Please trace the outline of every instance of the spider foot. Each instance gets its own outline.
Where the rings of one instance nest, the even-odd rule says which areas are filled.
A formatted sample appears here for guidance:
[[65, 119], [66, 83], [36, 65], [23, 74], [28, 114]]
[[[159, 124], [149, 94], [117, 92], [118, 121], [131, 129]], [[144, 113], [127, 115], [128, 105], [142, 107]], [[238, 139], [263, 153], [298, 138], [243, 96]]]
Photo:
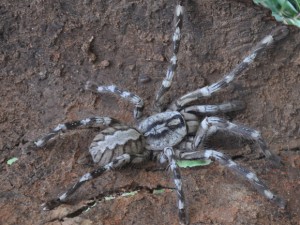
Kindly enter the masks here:
[[279, 167], [284, 165], [284, 164], [280, 157], [274, 154], [272, 154], [268, 157], [266, 158], [271, 161], [271, 162], [275, 167]]
[[47, 202], [42, 204], [41, 206], [44, 211], [48, 211], [53, 209], [57, 207], [62, 204], [62, 202], [58, 197], [57, 199], [53, 199]]
[[22, 154], [29, 155], [30, 155], [32, 151], [36, 150], [38, 147], [33, 143], [35, 142], [29, 142], [25, 144], [21, 147]]
[[282, 209], [285, 209], [286, 208], [286, 204], [287, 204], [285, 200], [277, 196], [272, 196], [274, 197], [270, 200], [273, 202], [277, 205]]
[[279, 26], [279, 27], [273, 30], [270, 35], [272, 36], [275, 41], [278, 41], [286, 37], [289, 33], [289, 28], [288, 30], [287, 26]]
[[98, 88], [99, 84], [95, 84], [97, 83], [91, 81], [87, 81], [84, 88], [86, 89], [84, 90], [89, 90], [96, 93], [98, 92]]

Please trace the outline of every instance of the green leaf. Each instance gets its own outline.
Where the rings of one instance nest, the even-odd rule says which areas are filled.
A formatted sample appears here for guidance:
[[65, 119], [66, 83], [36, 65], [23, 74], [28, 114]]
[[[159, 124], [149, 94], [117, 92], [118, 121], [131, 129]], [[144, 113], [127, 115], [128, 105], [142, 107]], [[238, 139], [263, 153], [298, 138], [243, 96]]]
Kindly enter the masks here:
[[116, 198], [115, 196], [107, 196], [103, 198], [107, 201], [112, 200]]
[[153, 194], [161, 194], [165, 192], [165, 189], [155, 189], [154, 191], [153, 189]]
[[86, 208], [88, 209], [84, 210], [84, 212], [88, 212], [89, 210], [97, 205], [97, 202], [94, 202], [94, 204]]
[[277, 21], [282, 22], [289, 25], [293, 25], [299, 27], [300, 27], [300, 0], [253, 0], [255, 4], [259, 4], [267, 8], [269, 8], [272, 12], [272, 16], [274, 16]]
[[[120, 195], [121, 197], [125, 197], [132, 196], [138, 193], [138, 191], [134, 191], [130, 192], [126, 192]], [[107, 201], [112, 200], [116, 198], [116, 196], [111, 195], [109, 196], [105, 196], [104, 199], [105, 200]]]
[[284, 16], [290, 18], [291, 18], [297, 15], [298, 13], [294, 6], [288, 1], [283, 1], [285, 2], [282, 2], [280, 13]]
[[176, 161], [178, 166], [182, 168], [194, 167], [203, 166], [209, 165], [211, 162], [211, 160], [178, 160]]
[[138, 191], [135, 191], [131, 192], [127, 192], [122, 194], [121, 196], [123, 197], [132, 196], [138, 193]]
[[10, 159], [7, 161], [8, 166], [9, 165], [11, 165], [17, 161], [19, 159], [16, 157], [14, 157]]

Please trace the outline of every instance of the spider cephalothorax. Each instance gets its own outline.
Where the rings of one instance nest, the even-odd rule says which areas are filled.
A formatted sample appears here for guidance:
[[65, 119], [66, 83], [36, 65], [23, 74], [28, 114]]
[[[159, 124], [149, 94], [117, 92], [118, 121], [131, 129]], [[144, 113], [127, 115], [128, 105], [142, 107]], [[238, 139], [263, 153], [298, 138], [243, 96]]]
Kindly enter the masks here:
[[142, 119], [143, 101], [140, 97], [127, 91], [122, 90], [114, 85], [100, 86], [92, 82], [87, 82], [85, 89], [98, 93], [113, 93], [135, 104], [134, 117], [141, 120], [135, 128], [109, 117], [92, 117], [59, 125], [41, 138], [31, 143], [31, 147], [35, 148], [43, 146], [51, 139], [62, 132], [82, 127], [106, 126], [94, 139], [89, 148], [93, 161], [98, 164], [99, 168], [82, 176], [71, 188], [57, 198], [43, 204], [43, 210], [50, 210], [64, 202], [84, 183], [99, 176], [105, 172], [115, 168], [119, 168], [127, 164], [141, 163], [154, 158], [159, 159], [160, 163], [168, 163], [169, 167], [173, 173], [174, 183], [176, 187], [178, 200], [179, 217], [181, 224], [188, 224], [188, 219], [185, 210], [185, 203], [180, 174], [179, 170], [176, 164], [176, 159], [203, 159], [212, 158], [248, 180], [262, 195], [276, 203], [281, 207], [285, 206], [284, 200], [272, 193], [268, 188], [254, 173], [232, 161], [230, 157], [216, 150], [201, 148], [204, 141], [208, 136], [218, 131], [222, 131], [254, 141], [265, 156], [276, 164], [280, 164], [280, 158], [270, 151], [259, 132], [246, 126], [238, 125], [213, 115], [244, 109], [244, 103], [237, 101], [215, 105], [193, 105], [192, 102], [212, 95], [227, 86], [230, 82], [244, 71], [254, 60], [260, 54], [269, 46], [287, 35], [288, 31], [286, 27], [280, 27], [274, 30], [257, 44], [248, 56], [243, 59], [234, 69], [217, 82], [188, 93], [176, 100], [168, 107], [161, 107], [162, 98], [171, 86], [172, 81], [177, 65], [177, 56], [180, 42], [183, 17], [183, 8], [182, 1], [179, 1], [175, 11], [175, 24], [173, 38], [173, 54], [165, 77], [155, 99], [155, 105], [160, 108], [166, 108], [166, 110]]

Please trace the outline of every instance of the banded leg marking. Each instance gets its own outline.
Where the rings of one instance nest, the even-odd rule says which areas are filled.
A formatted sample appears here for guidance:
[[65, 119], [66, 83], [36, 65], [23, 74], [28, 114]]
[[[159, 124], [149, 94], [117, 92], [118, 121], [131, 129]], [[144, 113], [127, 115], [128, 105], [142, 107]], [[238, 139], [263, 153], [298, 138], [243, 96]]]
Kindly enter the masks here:
[[286, 204], [285, 200], [277, 196], [268, 188], [266, 184], [257, 177], [256, 174], [234, 162], [230, 157], [220, 152], [213, 150], [205, 150], [203, 151], [185, 152], [179, 153], [179, 158], [182, 159], [207, 159], [212, 158], [218, 161], [220, 164], [225, 166], [242, 177], [248, 180], [256, 189], [256, 190], [268, 199], [277, 204], [280, 208], [285, 208]]
[[91, 90], [92, 92], [99, 93], [112, 93], [117, 95], [126, 100], [127, 100], [133, 104], [134, 104], [135, 107], [134, 112], [134, 118], [138, 119], [139, 118], [142, 116], [142, 112], [144, 107], [144, 103], [141, 97], [138, 96], [128, 91], [121, 90], [121, 89], [114, 85], [102, 86], [97, 85], [97, 84], [90, 81], [88, 81], [85, 86], [86, 91], [87, 90]]
[[272, 153], [263, 139], [259, 131], [256, 130], [243, 125], [238, 125], [230, 122], [224, 119], [217, 117], [206, 117], [201, 123], [195, 136], [193, 144], [194, 149], [196, 149], [207, 137], [208, 136], [214, 133], [219, 130], [234, 134], [234, 135], [243, 137], [244, 138], [250, 140], [254, 140], [258, 145], [263, 154], [270, 160], [277, 165], [281, 165], [281, 161], [279, 157], [273, 153]]
[[268, 35], [261, 40], [253, 49], [249, 55], [242, 60], [242, 62], [237, 65], [232, 71], [227, 74], [220, 80], [212, 84], [196, 90], [185, 95], [181, 97], [171, 106], [172, 110], [177, 110], [181, 109], [186, 105], [191, 102], [204, 97], [208, 97], [226, 87], [237, 77], [250, 66], [257, 57], [259, 55], [267, 49], [271, 45], [287, 36], [288, 32], [289, 32], [286, 26], [282, 26], [272, 31], [269, 35]]
[[58, 125], [47, 134], [32, 143], [31, 143], [29, 147], [35, 148], [44, 146], [49, 140], [53, 138], [60, 133], [69, 130], [73, 130], [82, 127], [82, 128], [87, 127], [103, 125], [104, 126], [108, 126], [114, 123], [117, 123], [118, 121], [112, 118], [108, 117], [89, 117], [91, 118], [86, 118], [81, 120], [68, 122], [61, 124]]
[[179, 49], [181, 37], [181, 31], [183, 23], [183, 1], [178, 1], [175, 12], [175, 19], [174, 17], [175, 22], [174, 31], [172, 41], [173, 39], [173, 55], [171, 59], [170, 60], [170, 64], [167, 70], [166, 75], [157, 93], [155, 101], [155, 104], [159, 107], [162, 101], [163, 95], [170, 89], [175, 72], [178, 64], [177, 63], [177, 56]]
[[[168, 158], [167, 159], [169, 163], [169, 167], [173, 173], [174, 185], [175, 183], [178, 201], [178, 213], [181, 225], [182, 224], [188, 224], [188, 218], [186, 214], [185, 205], [185, 200], [184, 193], [182, 187], [182, 182], [180, 172], [177, 166], [176, 161], [174, 155], [173, 148], [171, 147], [164, 148], [164, 149], [162, 157]], [[166, 159], [161, 159], [161, 162], [164, 162], [165, 160]]]
[[218, 105], [195, 105], [187, 107], [180, 111], [180, 112], [189, 113], [194, 113], [202, 115], [214, 115], [220, 113], [225, 113], [240, 110], [245, 108], [245, 104], [241, 101], [233, 101], [231, 102], [230, 102]]
[[119, 168], [129, 163], [131, 159], [130, 155], [128, 154], [124, 154], [120, 156], [115, 158], [112, 162], [107, 164], [107, 165], [99, 167], [99, 168], [89, 173], [84, 174], [73, 186], [64, 193], [57, 198], [49, 201], [43, 204], [42, 203], [43, 210], [50, 210], [58, 206], [63, 203], [77, 190], [86, 182], [93, 179], [97, 178], [105, 172], [114, 169]]

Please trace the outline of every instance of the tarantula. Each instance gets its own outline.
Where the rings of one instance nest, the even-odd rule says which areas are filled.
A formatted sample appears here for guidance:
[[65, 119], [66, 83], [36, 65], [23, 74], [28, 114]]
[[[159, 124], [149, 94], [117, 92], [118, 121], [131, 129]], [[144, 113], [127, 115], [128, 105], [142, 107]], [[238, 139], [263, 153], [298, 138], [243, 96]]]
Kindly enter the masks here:
[[[136, 127], [129, 126], [115, 119], [108, 117], [93, 117], [71, 122], [60, 124], [47, 134], [30, 144], [32, 148], [42, 147], [51, 139], [62, 132], [82, 127], [88, 128], [92, 126], [106, 126], [94, 139], [89, 148], [93, 161], [99, 165], [97, 169], [84, 175], [72, 186], [65, 192], [56, 198], [43, 204], [43, 210], [50, 210], [65, 202], [84, 183], [97, 177], [110, 170], [120, 168], [127, 164], [137, 164], [155, 158], [161, 163], [167, 163], [172, 172], [178, 200], [179, 217], [181, 224], [188, 224], [189, 220], [186, 215], [185, 202], [180, 173], [176, 163], [176, 159], [205, 159], [212, 158], [248, 180], [258, 191], [268, 199], [273, 201], [281, 207], [285, 208], [285, 201], [271, 192], [267, 186], [252, 172], [236, 163], [228, 156], [218, 151], [211, 149], [201, 150], [201, 146], [206, 138], [220, 130], [243, 138], [252, 140], [256, 143], [263, 154], [274, 163], [280, 164], [280, 158], [271, 152], [268, 148], [259, 131], [243, 125], [238, 125], [221, 118], [213, 116], [219, 113], [224, 113], [242, 109], [244, 104], [239, 101], [235, 101], [218, 105], [192, 105], [191, 103], [204, 97], [208, 97], [224, 88], [247, 68], [254, 60], [261, 53], [269, 46], [287, 36], [288, 32], [287, 28], [283, 26], [274, 30], [257, 44], [248, 56], [243, 59], [234, 69], [217, 82], [188, 93], [173, 102], [165, 111], [154, 114], [142, 120], [143, 100], [138, 96], [130, 92], [122, 90], [114, 85], [106, 86], [99, 86], [92, 82], [87, 82], [85, 89], [98, 93], [112, 93], [134, 104], [134, 117], [141, 120]], [[177, 67], [177, 56], [179, 49], [183, 19], [183, 1], [179, 1], [176, 7], [173, 40], [173, 53], [166, 75], [156, 96], [155, 103], [157, 107], [162, 108], [162, 98], [171, 86], [172, 80]]]

